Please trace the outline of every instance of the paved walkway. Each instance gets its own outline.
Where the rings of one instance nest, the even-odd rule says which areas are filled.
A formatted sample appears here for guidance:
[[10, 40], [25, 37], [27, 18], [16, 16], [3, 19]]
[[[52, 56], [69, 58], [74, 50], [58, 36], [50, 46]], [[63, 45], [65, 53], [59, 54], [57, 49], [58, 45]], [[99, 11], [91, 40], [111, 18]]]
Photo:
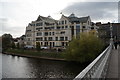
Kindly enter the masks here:
[[[117, 50], [113, 49], [110, 57], [110, 62], [109, 63], [108, 70], [106, 78], [111, 78], [114, 79], [112, 78], [118, 79], [119, 78], [120, 80], [120, 65], [118, 65], [118, 62], [120, 64], [120, 46]], [[118, 75], [118, 73], [119, 73], [119, 74]]]

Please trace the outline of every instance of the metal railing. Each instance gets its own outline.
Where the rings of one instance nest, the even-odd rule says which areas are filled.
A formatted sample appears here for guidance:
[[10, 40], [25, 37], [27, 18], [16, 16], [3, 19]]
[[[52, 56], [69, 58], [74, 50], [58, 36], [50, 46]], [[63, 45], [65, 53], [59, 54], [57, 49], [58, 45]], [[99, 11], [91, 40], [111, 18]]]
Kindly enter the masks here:
[[91, 63], [79, 74], [73, 79], [76, 80], [87, 80], [85, 79], [90, 80], [93, 78], [95, 78], [102, 79], [100, 78], [104, 79], [105, 78], [108, 66], [109, 56], [111, 52], [112, 48], [112, 41], [110, 44], [98, 57]]

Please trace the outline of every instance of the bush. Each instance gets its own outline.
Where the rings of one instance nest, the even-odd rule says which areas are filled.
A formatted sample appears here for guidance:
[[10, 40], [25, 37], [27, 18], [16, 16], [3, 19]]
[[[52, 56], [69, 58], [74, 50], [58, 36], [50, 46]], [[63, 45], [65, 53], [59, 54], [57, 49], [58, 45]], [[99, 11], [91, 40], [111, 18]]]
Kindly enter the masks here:
[[75, 39], [74, 37], [73, 39], [69, 44], [69, 46], [67, 48], [65, 52], [65, 57], [67, 60], [74, 61], [79, 61], [80, 63], [89, 62], [91, 62], [94, 58], [95, 60], [96, 55], [97, 57], [98, 55], [102, 50], [104, 45], [102, 41], [96, 36], [92, 34], [82, 33], [81, 33], [79, 38]]
[[39, 51], [40, 51], [41, 47], [40, 46], [40, 42], [36, 42], [36, 50]]

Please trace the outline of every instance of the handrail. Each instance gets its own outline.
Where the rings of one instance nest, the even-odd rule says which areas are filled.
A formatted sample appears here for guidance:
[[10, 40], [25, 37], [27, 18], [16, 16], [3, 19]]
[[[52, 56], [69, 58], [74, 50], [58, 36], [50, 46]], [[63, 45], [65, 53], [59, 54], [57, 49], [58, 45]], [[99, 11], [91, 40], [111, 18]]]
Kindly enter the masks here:
[[91, 63], [79, 74], [73, 79], [75, 80], [87, 78], [105, 78], [106, 73], [107, 69], [106, 70], [107, 67], [108, 59], [112, 49], [112, 44], [110, 44], [96, 59]]

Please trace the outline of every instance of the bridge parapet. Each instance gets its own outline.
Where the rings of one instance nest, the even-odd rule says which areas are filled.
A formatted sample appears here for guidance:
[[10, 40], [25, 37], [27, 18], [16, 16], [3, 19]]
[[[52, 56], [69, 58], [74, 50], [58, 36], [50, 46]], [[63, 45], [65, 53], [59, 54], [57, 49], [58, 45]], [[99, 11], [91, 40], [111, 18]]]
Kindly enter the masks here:
[[109, 58], [112, 48], [112, 41], [110, 44], [98, 57], [91, 63], [79, 74], [73, 79], [76, 80], [81, 80], [79, 79], [84, 80], [86, 80], [87, 78], [87, 80], [92, 78], [96, 78], [100, 79], [101, 78], [105, 78], [108, 66]]

